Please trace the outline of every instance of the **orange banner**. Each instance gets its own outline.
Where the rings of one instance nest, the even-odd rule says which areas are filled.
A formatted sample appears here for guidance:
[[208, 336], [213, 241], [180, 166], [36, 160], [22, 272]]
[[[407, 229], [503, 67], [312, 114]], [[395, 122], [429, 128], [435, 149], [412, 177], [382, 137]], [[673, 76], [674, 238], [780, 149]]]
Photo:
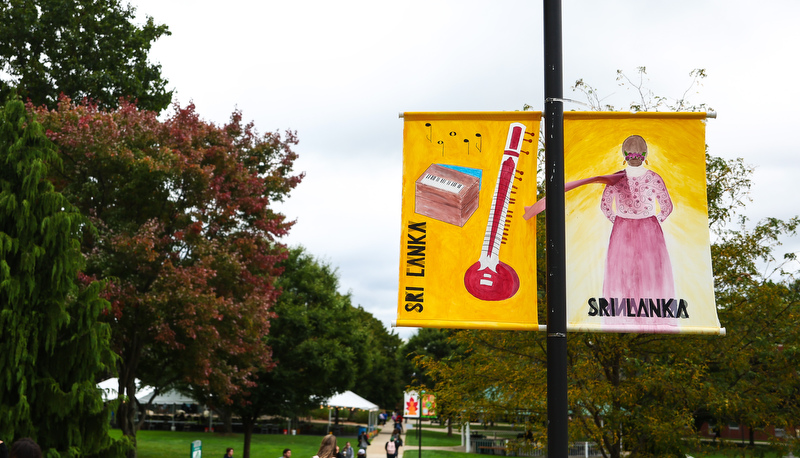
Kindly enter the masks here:
[[468, 112], [464, 113], [404, 113], [403, 193], [397, 326], [459, 328], [538, 330], [536, 273], [535, 224], [523, 219], [523, 205], [536, 199], [536, 162], [537, 142], [541, 112]]

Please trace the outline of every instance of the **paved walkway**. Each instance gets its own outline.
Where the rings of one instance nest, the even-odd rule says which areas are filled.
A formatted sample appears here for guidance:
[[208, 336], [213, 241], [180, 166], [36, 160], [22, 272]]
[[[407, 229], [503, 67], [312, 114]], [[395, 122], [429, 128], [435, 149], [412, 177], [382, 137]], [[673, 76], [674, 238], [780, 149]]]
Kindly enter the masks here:
[[[367, 449], [367, 458], [386, 458], [385, 444], [390, 440], [393, 429], [391, 424], [383, 425], [382, 424], [380, 433], [372, 439], [370, 445]], [[406, 447], [401, 447], [397, 456], [399, 458], [403, 458], [403, 449]], [[405, 445], [405, 430], [400, 437]]]
[[[386, 458], [385, 444], [390, 440], [393, 429], [391, 424], [381, 427], [381, 432], [373, 438], [370, 445], [367, 450], [367, 458]], [[400, 437], [403, 442], [403, 446], [399, 448], [397, 458], [403, 458], [404, 452], [408, 453], [408, 458], [415, 458], [419, 456], [418, 453], [419, 447], [417, 443], [409, 443], [406, 438], [407, 429], [404, 429]], [[421, 450], [438, 450], [464, 452], [466, 451], [464, 446], [428, 446], [422, 445]], [[411, 434], [409, 437], [412, 441], [416, 441], [416, 436], [411, 429]], [[430, 429], [433, 431], [441, 431], [436, 429]], [[428, 429], [423, 426], [423, 430]]]

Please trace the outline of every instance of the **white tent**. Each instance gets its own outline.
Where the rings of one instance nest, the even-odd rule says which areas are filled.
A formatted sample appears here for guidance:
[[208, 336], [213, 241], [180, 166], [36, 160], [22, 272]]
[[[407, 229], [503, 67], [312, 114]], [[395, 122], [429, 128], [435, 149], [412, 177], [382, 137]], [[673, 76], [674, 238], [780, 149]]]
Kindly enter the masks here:
[[[107, 402], [118, 399], [118, 393], [119, 383], [118, 378], [111, 378], [97, 384], [97, 387], [102, 390], [103, 401]], [[143, 396], [149, 396], [155, 388], [147, 386], [142, 386], [137, 378], [134, 383], [137, 385], [137, 400], [141, 401]]]
[[[330, 407], [365, 410], [369, 412], [368, 431], [371, 431], [377, 423], [377, 418], [379, 407], [375, 404], [350, 391], [346, 391], [343, 393], [339, 393], [324, 401], [323, 400], [323, 405]], [[330, 431], [331, 418], [330, 409], [329, 411], [329, 419], [328, 428]]]
[[[136, 399], [140, 404], [163, 405], [172, 405], [172, 426], [174, 431], [175, 425], [175, 421], [176, 405], [189, 404], [199, 404], [197, 401], [174, 390], [159, 394], [150, 402], [154, 388], [150, 386], [143, 386], [138, 379], [135, 381], [137, 388]], [[103, 396], [103, 400], [106, 402], [117, 399], [118, 395], [119, 382], [117, 378], [111, 378], [99, 383], [98, 388], [102, 390]], [[209, 417], [209, 430], [213, 422], [213, 413]]]
[[[153, 399], [151, 404], [197, 404], [197, 401], [174, 390], [170, 390], [160, 394]], [[105, 402], [117, 399], [118, 395], [119, 382], [117, 378], [111, 378], [97, 384], [103, 393], [103, 399]], [[135, 382], [137, 386], [136, 399], [142, 404], [148, 403], [155, 388], [148, 386], [142, 386], [137, 378]]]
[[356, 394], [351, 391], [345, 391], [347, 392], [336, 394], [322, 403], [331, 407], [348, 408], [352, 408], [370, 411], [379, 410], [378, 406]]
[[137, 394], [136, 398], [141, 404], [145, 404], [149, 402], [154, 405], [163, 404], [197, 404], [197, 401], [190, 397], [182, 394], [174, 390], [170, 390], [164, 393], [158, 394], [151, 402], [150, 399], [152, 396], [152, 388], [145, 393]]

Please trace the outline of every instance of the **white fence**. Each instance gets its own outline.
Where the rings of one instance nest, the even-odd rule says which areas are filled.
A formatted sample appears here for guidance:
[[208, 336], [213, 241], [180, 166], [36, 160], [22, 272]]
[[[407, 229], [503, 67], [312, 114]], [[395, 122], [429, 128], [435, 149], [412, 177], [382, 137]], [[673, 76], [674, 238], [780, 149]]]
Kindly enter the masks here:
[[[509, 442], [504, 439], [490, 439], [471, 439], [471, 449], [474, 453], [481, 454], [524, 457], [542, 457], [546, 456], [546, 448], [533, 444]], [[571, 444], [568, 450], [568, 456], [590, 458], [602, 457], [601, 449], [593, 443], [589, 442], [579, 442]]]

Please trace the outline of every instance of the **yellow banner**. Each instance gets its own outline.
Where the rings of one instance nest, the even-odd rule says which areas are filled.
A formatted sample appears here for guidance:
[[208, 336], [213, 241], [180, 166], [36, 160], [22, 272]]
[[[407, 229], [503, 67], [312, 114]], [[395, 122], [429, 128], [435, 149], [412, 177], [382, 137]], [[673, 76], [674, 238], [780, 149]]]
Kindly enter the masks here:
[[541, 117], [541, 112], [468, 112], [464, 113], [404, 113], [403, 193], [397, 326], [455, 328], [538, 330], [536, 277], [535, 224], [522, 218], [525, 204], [536, 199], [536, 165], [537, 139]]
[[622, 113], [568, 112], [564, 114], [566, 205], [567, 323], [570, 331], [725, 334], [717, 316], [714, 296], [707, 209], [705, 161], [705, 113]]

